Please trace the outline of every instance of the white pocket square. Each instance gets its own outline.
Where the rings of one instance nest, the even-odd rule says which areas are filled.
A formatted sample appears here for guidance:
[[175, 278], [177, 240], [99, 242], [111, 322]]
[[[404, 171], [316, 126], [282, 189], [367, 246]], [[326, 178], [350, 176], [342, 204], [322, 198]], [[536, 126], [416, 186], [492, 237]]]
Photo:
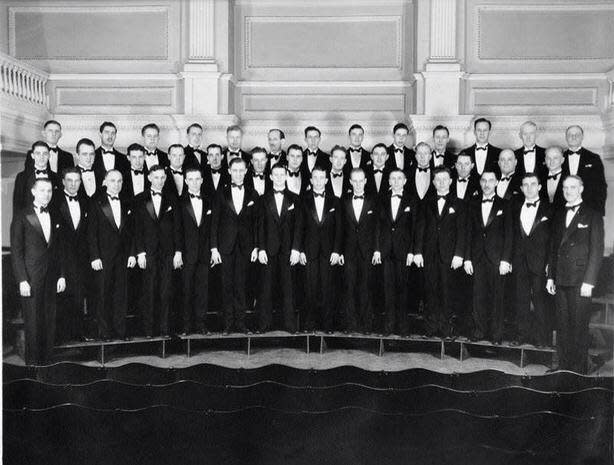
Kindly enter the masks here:
[[501, 216], [503, 213], [502, 209], [501, 211], [500, 209], [498, 212], [497, 210], [496, 216]]
[[60, 227], [60, 225], [58, 224], [56, 224], [56, 229]]
[[169, 206], [166, 211], [167, 212], [172, 210], [172, 206]]
[[254, 203], [254, 201], [250, 201], [247, 205], [248, 207], [253, 205]]
[[453, 207], [450, 207], [449, 209], [449, 213], [451, 214], [455, 213], [455, 211]]
[[549, 217], [545, 216], [543, 217], [542, 217], [540, 221], [546, 221], [549, 219], [547, 218]]
[[367, 213], [368, 215], [373, 213], [372, 209], [371, 211], [370, 209]]
[[588, 168], [594, 166], [591, 164], [586, 164], [585, 167]]
[[330, 212], [334, 212], [335, 210], [335, 208], [332, 208], [328, 211]]
[[211, 215], [212, 211], [211, 210], [207, 210], [206, 215]]
[[578, 223], [578, 228], [581, 229], [588, 228], [589, 225], [588, 224], [584, 224]]
[[408, 205], [404, 210], [404, 212], [409, 212], [410, 211], [410, 207]]
[[291, 204], [288, 208], [288, 211], [293, 210], [294, 210], [295, 207], [293, 203], [292, 206]]

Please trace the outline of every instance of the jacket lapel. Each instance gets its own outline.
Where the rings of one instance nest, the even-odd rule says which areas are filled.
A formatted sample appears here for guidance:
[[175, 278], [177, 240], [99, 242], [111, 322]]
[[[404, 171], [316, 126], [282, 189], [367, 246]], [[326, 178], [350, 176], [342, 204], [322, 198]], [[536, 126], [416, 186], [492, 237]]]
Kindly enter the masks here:
[[[187, 211], [190, 217], [196, 226], [198, 226], [198, 222], [195, 213], [192, 203], [189, 196], [186, 196], [184, 202], [186, 202]], [[203, 198], [202, 202], [202, 206], [203, 214], [205, 211], [205, 203]], [[202, 221], [202, 215], [201, 217], [201, 223]]]
[[[158, 219], [155, 213], [155, 209], [153, 203], [152, 196], [151, 198], [151, 193], [148, 193], [145, 202], [145, 206], [147, 211], [152, 219], [157, 222], [159, 220]], [[162, 207], [161, 205], [160, 212], [162, 212]]]
[[[540, 200], [537, 212], [532, 226], [529, 235], [530, 236], [532, 235], [536, 228], [540, 223], [546, 209], [546, 207], [543, 200]], [[524, 233], [524, 228], [521, 227], [522, 232]]]
[[28, 221], [35, 229], [40, 235], [45, 242], [47, 242], [45, 238], [41, 223], [40, 222], [34, 210], [34, 207], [30, 207], [29, 210], [30, 210], [26, 216], [26, 218]]
[[110, 202], [107, 196], [105, 195], [101, 198], [100, 203], [101, 209], [103, 213], [114, 228], [117, 230], [119, 229], [115, 221], [111, 206], [110, 207]]
[[[580, 206], [573, 217], [569, 225], [569, 227], [565, 228], [561, 242], [562, 243], [566, 242], [574, 231], [576, 230], [581, 217], [583, 216], [583, 205]], [[566, 216], [567, 212], [563, 217], [563, 226], [565, 226]]]
[[[492, 222], [496, 216], [496, 215], [499, 210], [500, 202], [499, 198], [495, 195], [493, 203], [485, 228], [489, 227]], [[481, 205], [480, 208], [481, 210]]]

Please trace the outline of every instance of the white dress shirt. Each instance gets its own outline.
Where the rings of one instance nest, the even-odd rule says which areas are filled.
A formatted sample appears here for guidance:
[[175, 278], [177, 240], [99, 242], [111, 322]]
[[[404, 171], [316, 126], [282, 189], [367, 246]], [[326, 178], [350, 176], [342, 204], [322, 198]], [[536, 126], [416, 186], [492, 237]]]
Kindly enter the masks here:
[[58, 171], [58, 151], [57, 147], [50, 147], [49, 152], [49, 163], [51, 170], [55, 173], [59, 172]]
[[46, 242], [48, 243], [50, 239], [51, 229], [51, 225], [50, 216], [49, 212], [40, 212], [40, 206], [34, 204], [35, 206], [34, 210], [36, 214], [41, 225]]
[[[325, 197], [317, 196], [316, 198], [314, 195], [314, 201], [318, 218], [318, 221], [321, 222], [323, 217], [323, 211], [324, 207]], [[325, 192], [323, 191], [318, 193], [321, 194]]]
[[112, 153], [104, 153], [105, 148], [100, 148], [103, 152], [102, 156], [105, 169], [107, 171], [114, 169], [115, 165], [115, 155]]
[[331, 170], [331, 176], [330, 174], [332, 188], [333, 188], [334, 195], [338, 198], [340, 198], [343, 194], [343, 182], [344, 178], [342, 174], [342, 176], [333, 177], [333, 173]]
[[[476, 167], [477, 171], [480, 175], [483, 173], [485, 166], [487, 155], [488, 145], [481, 146], [476, 144], [475, 155]], [[482, 148], [486, 150], [478, 150]]]
[[[481, 205], [481, 210], [483, 223], [484, 227], [487, 224], [490, 213], [494, 204], [494, 200], [491, 202], [482, 202]], [[495, 195], [493, 195], [487, 198], [485, 197], [484, 196], [483, 200], [490, 199], [490, 198], [494, 199]]]
[[[526, 199], [521, 208], [520, 217], [522, 227], [524, 231], [527, 236], [529, 235], [533, 226], [539, 206], [539, 198], [530, 201]], [[533, 206], [527, 206], [528, 203], [537, 203]]]
[[502, 173], [501, 178], [499, 181], [497, 185], [496, 191], [498, 196], [502, 198], [504, 198], [508, 188], [511, 181], [511, 176], [515, 175], [514, 174], [514, 173], [510, 173], [510, 174], [504, 176]]
[[[363, 207], [364, 203], [364, 199], [357, 199], [353, 197], [352, 202], [354, 214], [357, 221], [359, 221], [360, 217]], [[364, 192], [362, 195], [364, 196]]]
[[260, 197], [264, 194], [265, 190], [265, 178], [261, 179], [257, 176], [253, 176], [253, 184], [254, 188]]
[[[75, 230], [77, 229], [81, 219], [81, 213], [80, 204], [76, 196], [72, 196], [68, 193], [64, 192], [74, 228]], [[72, 197], [76, 200], [71, 200]]]
[[437, 153], [434, 149], [432, 152], [433, 166], [436, 167], [443, 166], [444, 164], [445, 157], [445, 153]]
[[375, 168], [374, 166], [374, 178], [377, 192], [379, 193], [383, 176], [383, 172], [375, 172], [376, 169], [381, 169], [382, 171], [384, 167], [380, 168]]
[[315, 166], [315, 165], [317, 161], [317, 155], [312, 155], [312, 154], [308, 152], [307, 159], [307, 163], [309, 171], [311, 172]]
[[298, 195], [301, 191], [301, 187], [302, 183], [300, 171], [298, 176], [290, 176], [288, 175], [286, 180], [287, 188], [292, 192]]
[[[577, 175], [580, 159], [580, 154], [578, 153], [572, 153], [568, 155], [569, 169], [571, 175]], [[578, 148], [579, 151], [582, 148]]]
[[[446, 200], [445, 198], [438, 198], [437, 203], [439, 217], [440, 215], [441, 217]], [[448, 195], [449, 193], [449, 192], [445, 194], [440, 194], [443, 195]]]
[[[394, 154], [396, 164], [397, 168], [401, 169], [402, 171], [404, 168], [405, 161], [404, 154], [404, 147], [398, 147], [394, 146], [395, 153]], [[395, 152], [399, 149], [401, 149], [401, 152]]]
[[201, 155], [201, 153], [199, 149], [195, 147], [189, 146], [192, 148], [193, 152], [193, 153], [199, 164], [199, 165], [202, 164]]
[[117, 198], [111, 200], [111, 195], [107, 193], [109, 201], [113, 214], [114, 220], [118, 228], [120, 228], [121, 224], [121, 204], [120, 200], [115, 196], [113, 196]]
[[[469, 177], [465, 178], [458, 178], [456, 182], [456, 188], [457, 198], [462, 199], [465, 197], [466, 192], [469, 182]], [[462, 179], [466, 179], [466, 182], [458, 182]]]
[[415, 183], [417, 192], [420, 199], [423, 199], [427, 192], [431, 183], [430, 168], [427, 168], [426, 172], [421, 171], [417, 168], [415, 172]]
[[[213, 183], [216, 190], [218, 189], [219, 182], [221, 177], [221, 173], [219, 172], [216, 173], [212, 172], [211, 174]], [[221, 166], [220, 168], [217, 169], [221, 169]]]
[[158, 218], [160, 217], [160, 211], [161, 205], [162, 195], [154, 195], [155, 190], [152, 189], [151, 192], [152, 203], [153, 203], [155, 213]]
[[131, 168], [131, 176], [134, 194], [134, 195], [138, 195], [144, 191], [144, 181], [145, 177], [143, 171], [139, 174], [135, 174], [133, 170]]
[[[181, 173], [174, 173], [171, 171], [176, 188], [179, 196], [181, 196], [183, 191], [184, 183], [184, 178], [183, 171], [180, 167], [180, 169], [176, 171], [181, 171]], [[170, 168], [173, 169], [175, 168]]]
[[[200, 226], [202, 217], [202, 211], [203, 207], [202, 198], [190, 197], [190, 199], [194, 212], [196, 220], [197, 226]], [[191, 193], [191, 194], [200, 196], [200, 193]]]
[[145, 163], [148, 169], [152, 168], [151, 167], [159, 164], [159, 161], [157, 153], [149, 154], [146, 153], [145, 158]]
[[40, 179], [42, 178], [46, 179], [49, 178], [49, 174], [47, 168], [42, 169], [45, 171], [42, 173], [38, 173], [35, 171], [42, 171], [35, 167], [34, 169], [35, 177], [36, 179]]
[[[536, 150], [534, 145], [532, 148], [523, 147], [523, 160], [524, 168], [526, 173], [532, 173], [535, 171], [536, 155]], [[530, 150], [527, 152], [525, 151]]]
[[351, 161], [352, 168], [356, 168], [360, 167], [360, 165], [362, 158], [362, 151], [359, 147], [358, 151], [352, 151], [351, 149], [349, 150], [350, 156], [350, 163]]
[[547, 191], [549, 198], [550, 203], [554, 202], [554, 197], [559, 183], [561, 180], [561, 176], [562, 170], [560, 170], [556, 173], [551, 173], [549, 172], [548, 176], [556, 176], [556, 178], [552, 179], [547, 179]]
[[[81, 173], [82, 183], [84, 187], [86, 193], [88, 197], [92, 197], [96, 191], [96, 184], [95, 175], [93, 171], [90, 171]], [[79, 167], [85, 169], [87, 168]]]
[[401, 198], [396, 196], [399, 195], [403, 196], [402, 195], [402, 191], [399, 193], [395, 193], [393, 192], [391, 196], [391, 211], [393, 220], [396, 220], [398, 213], [399, 207], [401, 202]]
[[232, 186], [231, 189], [231, 194], [236, 213], [239, 214], [242, 210], [245, 192], [244, 186], [241, 186], [241, 188]]
[[[565, 224], [567, 229], [569, 227], [574, 217], [577, 213], [579, 209], [579, 207], [574, 210], [572, 210], [568, 209], [566, 213], [566, 222]], [[566, 203], [566, 207], [570, 207], [574, 206], [574, 207], [578, 206], [582, 203], [582, 199], [572, 204], [570, 203]]]
[[276, 205], [278, 216], [281, 216], [282, 207], [284, 196], [283, 192], [275, 192], [274, 194], [274, 198]]

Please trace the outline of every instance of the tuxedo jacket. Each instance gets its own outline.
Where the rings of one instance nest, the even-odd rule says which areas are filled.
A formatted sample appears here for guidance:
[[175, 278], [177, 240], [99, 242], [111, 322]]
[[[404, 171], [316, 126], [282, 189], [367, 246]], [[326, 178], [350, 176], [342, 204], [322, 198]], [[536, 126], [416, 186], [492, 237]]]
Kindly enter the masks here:
[[360, 150], [360, 162], [358, 166], [354, 167], [352, 163], [351, 148], [347, 147], [348, 154], [346, 163], [343, 170], [349, 174], [353, 168], [359, 168], [366, 169], [366, 167], [372, 164], [372, 159], [371, 161], [370, 153], [365, 149], [361, 147]]
[[342, 182], [340, 196], [337, 196], [334, 191], [333, 184], [333, 175], [332, 170], [329, 174], [329, 179], [327, 183], [325, 188], [327, 195], [331, 195], [336, 197], [341, 198], [347, 194], [352, 192], [352, 188], [349, 179], [349, 173], [344, 170], [342, 173]]
[[[128, 203], [129, 205], [133, 205], [135, 200], [136, 196], [142, 192], [136, 193], [135, 194], [131, 168], [126, 173], [123, 177], [122, 189], [120, 192], [120, 198]], [[143, 172], [143, 192], [150, 189], [150, 182], [145, 172]]]
[[[456, 159], [456, 154], [451, 150], [447, 148], [446, 149], [443, 156], [443, 166], [453, 170], [455, 165]], [[434, 149], [432, 152], [432, 157], [430, 163], [431, 169], [435, 169], [435, 158], [437, 153]]]
[[305, 253], [308, 261], [317, 259], [319, 257], [328, 258], [333, 252], [341, 254], [342, 236], [342, 219], [341, 204], [340, 200], [333, 196], [325, 193], [325, 197], [322, 214], [322, 219], [320, 222], [318, 217], [313, 192], [308, 192], [302, 198], [300, 204], [300, 214], [297, 220], [296, 230], [297, 232], [297, 242], [301, 251]]
[[[102, 178], [98, 177], [94, 171], [95, 190], [91, 197], [87, 195], [84, 184], [82, 180], [78, 193], [79, 196], [83, 196], [85, 198], [92, 198], [98, 195], [104, 195], [106, 191], [106, 187], [102, 183], [104, 176]], [[122, 180], [126, 177], [122, 172]], [[83, 171], [81, 171], [82, 175], [83, 177]], [[122, 190], [123, 188], [123, 181], [122, 183]], [[93, 171], [93, 166], [92, 169]]]
[[[168, 167], [170, 164], [167, 154], [158, 148], [157, 149], [156, 147], [155, 152], [158, 158], [158, 164], [163, 166], [164, 167]], [[143, 167], [144, 170], [146, 175], [148, 174], [149, 170], [151, 167], [147, 165], [147, 157], [145, 157], [145, 161]], [[146, 150], [145, 155], [147, 155], [147, 151]]]
[[237, 245], [239, 251], [244, 254], [249, 254], [257, 246], [257, 231], [260, 202], [258, 193], [244, 185], [245, 192], [241, 211], [237, 213], [233, 201], [231, 191], [231, 185], [227, 184], [216, 194], [212, 227], [211, 248], [217, 248], [221, 254], [231, 254]]
[[[71, 153], [64, 150], [57, 146], [56, 148], [58, 155], [58, 170], [56, 174], [60, 177], [62, 173], [63, 169], [76, 166], [73, 155]], [[30, 155], [30, 152], [28, 152], [25, 158], [24, 163], [24, 169], [28, 170], [34, 166], [34, 161]], [[50, 164], [48, 164], [48, 169], [50, 169]]]
[[[13, 212], [15, 213], [23, 208], [32, 204], [33, 198], [31, 190], [36, 180], [35, 169], [32, 167], [18, 173], [15, 179], [13, 194]], [[53, 196], [55, 196], [60, 182], [58, 176], [48, 168], [47, 169], [48, 178], [51, 180]]]
[[296, 230], [297, 218], [300, 214], [301, 208], [298, 196], [286, 189], [284, 192], [281, 210], [281, 215], [278, 214], [274, 191], [271, 189], [264, 194], [260, 200], [260, 209], [258, 233], [258, 248], [266, 251], [267, 255], [271, 256], [282, 255], [289, 255], [291, 250], [300, 250]]
[[[314, 166], [319, 166], [323, 168], [328, 172], [329, 172], [331, 168], [330, 155], [324, 152], [319, 148], [316, 153], [316, 162]], [[309, 183], [311, 176], [311, 170], [309, 169], [308, 158], [309, 151], [306, 148], [303, 152], [303, 160], [300, 168], [304, 178]]]
[[553, 200], [551, 203], [548, 193], [548, 188], [547, 183], [548, 173], [547, 173], [540, 192], [540, 198], [541, 198], [548, 202], [553, 212], [555, 212], [560, 208], [564, 206], [566, 202], [563, 193], [563, 181], [568, 174], [564, 170], [559, 174], [557, 186], [554, 195]]
[[[207, 165], [207, 153], [199, 148], [194, 148], [188, 144], [189, 145], [184, 146], [184, 151], [185, 157], [183, 165], [184, 169], [191, 168], [198, 168], [202, 173]], [[196, 154], [200, 155], [200, 163], [196, 155]]]
[[[412, 148], [404, 147], [404, 164], [403, 171], [408, 172], [411, 167], [415, 165], [415, 152]], [[386, 166], [389, 170], [401, 168], [397, 165], [394, 152], [396, 147], [392, 144], [387, 147], [388, 155], [389, 155]]]
[[61, 222], [66, 245], [65, 250], [65, 267], [67, 274], [74, 273], [80, 273], [85, 269], [89, 269], [89, 255], [87, 231], [89, 219], [89, 199], [83, 196], [77, 195], [77, 199], [80, 209], [80, 220], [76, 228], [72, 220], [67, 199], [63, 191], [58, 191], [52, 201], [51, 207], [56, 211]]
[[[535, 162], [534, 173], [537, 174], [543, 187], [543, 184], [548, 173], [548, 169], [545, 163], [545, 148], [535, 145]], [[524, 160], [525, 158], [524, 147], [520, 147], [514, 151], [517, 161], [516, 172], [522, 177], [526, 172]]]
[[[499, 155], [501, 151], [501, 149], [489, 143], [487, 147], [487, 154], [486, 161], [484, 165], [484, 170], [491, 171], [495, 173], [497, 177], [500, 175], [500, 170], [498, 164]], [[465, 148], [462, 152], [470, 155], [474, 166], [472, 170], [472, 174], [477, 175], [478, 179], [479, 179], [482, 173], [479, 173], [476, 161], [476, 151], [477, 145], [473, 144], [472, 146]]]
[[550, 254], [548, 262], [548, 277], [554, 280], [557, 286], [579, 286], [583, 283], [596, 285], [604, 249], [604, 223], [601, 214], [582, 202], [568, 227], [565, 226], [567, 210], [565, 207], [559, 209], [555, 214], [552, 227], [552, 236]]
[[413, 252], [414, 240], [418, 215], [418, 202], [405, 190], [400, 201], [399, 207], [395, 219], [392, 214], [391, 199], [392, 192], [388, 191], [379, 198], [378, 217], [379, 224], [378, 228], [379, 236], [379, 249], [382, 259], [392, 257], [405, 260], [408, 253]]
[[520, 190], [522, 175], [517, 170], [511, 175], [511, 179], [508, 184], [507, 188], [505, 192], [501, 197], [507, 200], [511, 200], [517, 197], [523, 197], [522, 191]]
[[363, 205], [359, 219], [357, 221], [353, 207], [353, 194], [345, 196], [341, 201], [342, 209], [342, 226], [344, 239], [342, 244], [343, 254], [347, 259], [357, 259], [361, 257], [370, 260], [375, 250], [379, 250], [379, 243], [378, 230], [379, 226], [378, 217], [378, 202], [376, 197], [365, 194]]
[[528, 268], [531, 273], [545, 277], [545, 267], [547, 262], [550, 249], [550, 240], [552, 220], [552, 210], [548, 202], [541, 199], [537, 208], [535, 219], [528, 235], [523, 228], [521, 218], [521, 211], [525, 201], [523, 195], [522, 198], [515, 199], [511, 206], [512, 210], [514, 239], [513, 244], [513, 259], [512, 264], [526, 261]]
[[40, 289], [52, 279], [54, 288], [57, 279], [64, 276], [64, 255], [63, 250], [65, 246], [62, 223], [57, 212], [53, 209], [49, 209], [50, 219], [50, 234], [49, 243], [45, 239], [43, 229], [32, 203], [15, 212], [11, 225], [11, 257], [16, 283], [27, 281], [33, 290]]
[[416, 198], [418, 201], [422, 201], [429, 196], [435, 194], [436, 190], [433, 184], [433, 171], [431, 168], [429, 171], [430, 180], [428, 186], [428, 188], [423, 198], [418, 197], [418, 192], [416, 184], [416, 173], [418, 169], [417, 165], [415, 164], [406, 172], [407, 180], [405, 187], [409, 192], [411, 196]]
[[465, 256], [465, 260], [471, 260], [474, 264], [487, 260], [494, 265], [498, 265], [501, 260], [511, 263], [513, 243], [512, 217], [509, 207], [509, 202], [495, 195], [493, 204], [486, 225], [483, 224], [481, 207], [482, 195], [479, 195], [470, 203], [467, 222], [468, 226], [468, 238]]
[[103, 192], [89, 199], [87, 237], [90, 262], [101, 258], [104, 267], [106, 263], [118, 259], [126, 259], [134, 253], [133, 248], [132, 235], [134, 210], [130, 208], [128, 204], [120, 199], [121, 207], [121, 219], [119, 229], [114, 219], [108, 196]]
[[[250, 188], [255, 190], [254, 183], [254, 178], [255, 174], [251, 167], [246, 174], [244, 181], [245, 185]], [[273, 186], [272, 180], [270, 178], [270, 174], [265, 171], [263, 181], [264, 179], [264, 192], [266, 193], [272, 190]]]
[[[311, 185], [311, 174], [303, 172], [302, 165], [299, 170], [301, 181], [300, 192], [297, 194], [302, 197], [302, 196], [311, 191], [312, 186]], [[288, 170], [287, 180], [290, 179], [290, 173]], [[288, 186], [288, 182], [286, 182], [286, 186]]]
[[439, 211], [437, 194], [429, 196], [421, 205], [421, 213], [418, 217], [414, 253], [423, 255], [425, 262], [432, 263], [438, 259], [440, 263], [445, 264], [449, 267], [454, 256], [465, 258], [465, 253], [467, 237], [466, 224], [467, 202], [457, 198], [450, 190], [447, 196], [440, 215]]
[[[468, 201], [479, 195], [480, 191], [480, 185], [478, 175], [472, 172], [469, 176], [467, 183], [467, 188], [465, 189], [465, 193], [461, 200]], [[457, 174], [452, 178], [452, 183], [450, 187], [450, 194], [458, 198], [457, 194], [458, 192], [457, 185], [458, 187], [458, 176]]]
[[[587, 206], [597, 211], [601, 216], [605, 216], [605, 206], [607, 194], [607, 184], [605, 180], [604, 167], [600, 156], [582, 147], [579, 152], [580, 157], [577, 174], [584, 182], [583, 200]], [[565, 150], [564, 155], [565, 159], [562, 167], [564, 172], [570, 174], [569, 160], [570, 150]]]
[[[94, 169], [97, 185], [102, 185], [107, 171], [104, 164], [103, 157], [103, 151], [102, 147], [98, 147], [95, 151], [95, 156], [92, 168]], [[118, 151], [114, 147], [113, 154], [115, 160], [113, 169], [119, 170], [124, 178], [129, 170], [130, 168], [130, 163], [126, 155]]]
[[172, 257], [175, 252], [183, 250], [183, 238], [181, 228], [181, 216], [178, 210], [178, 201], [176, 197], [163, 191], [158, 217], [156, 214], [152, 198], [151, 191], [147, 190], [138, 196], [135, 205], [135, 254], [146, 253], [146, 257], [157, 256], [165, 258]]
[[170, 166], [166, 168], [165, 172], [167, 177], [163, 189], [163, 191], [176, 198], [177, 199], [183, 196], [185, 192], [189, 189], [185, 183], [185, 163], [181, 169], [183, 180], [183, 185], [182, 189], [180, 193], [175, 182]]
[[182, 256], [184, 263], [190, 264], [203, 263], [208, 266], [210, 258], [211, 230], [214, 204], [213, 199], [201, 188], [202, 206], [201, 218], [199, 218], [200, 224], [198, 223], [191, 199], [186, 187], [186, 195], [179, 200], [179, 216], [181, 220], [183, 238], [181, 242], [183, 247], [182, 252]]
[[389, 182], [390, 168], [386, 165], [384, 166], [379, 191], [377, 189], [377, 185], [375, 179], [375, 169], [373, 165], [369, 165], [365, 168], [365, 172], [367, 181], [365, 188], [365, 192], [370, 195], [374, 195], [379, 197], [384, 196], [389, 192]]
[[206, 165], [203, 171], [203, 188], [206, 193], [212, 198], [226, 185], [230, 183], [230, 176], [228, 172], [228, 168], [226, 168], [223, 163], [219, 169], [220, 176], [219, 181], [217, 187], [215, 185], [213, 179], [212, 168], [208, 165]]
[[[276, 164], [280, 164], [282, 166], [286, 166], [287, 164], [287, 155], [286, 153], [283, 149], [278, 156], [278, 160]], [[266, 174], [270, 174], [272, 166], [271, 165], [271, 161], [274, 157], [272, 153], [268, 152], [270, 153], [267, 153], [267, 162], [265, 170]]]

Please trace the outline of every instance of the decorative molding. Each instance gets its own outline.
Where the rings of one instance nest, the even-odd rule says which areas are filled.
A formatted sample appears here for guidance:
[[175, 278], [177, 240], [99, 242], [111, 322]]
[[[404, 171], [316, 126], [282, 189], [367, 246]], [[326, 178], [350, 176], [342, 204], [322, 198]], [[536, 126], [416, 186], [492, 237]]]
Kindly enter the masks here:
[[[557, 107], [564, 106], [597, 106], [597, 101], [598, 89], [594, 87], [499, 87], [487, 88], [483, 87], [479, 88], [473, 87], [471, 90], [471, 104], [473, 107], [482, 105], [497, 106], [523, 106], [532, 105], [553, 106]], [[575, 92], [583, 92], [590, 92], [590, 99], [584, 102], [580, 101], [576, 102], [566, 102], [564, 96], [570, 97]], [[475, 99], [479, 98], [479, 94], [486, 95], [490, 94], [499, 97], [500, 102], [492, 103], [477, 103]], [[535, 99], [535, 94], [539, 92], [546, 94], [556, 94], [556, 96], [552, 95], [541, 103]], [[506, 92], [510, 93], [515, 95], [514, 102], [505, 102], [511, 98], [505, 96]], [[527, 97], [525, 102], [518, 98], [518, 94], [522, 94]], [[530, 96], [532, 92], [534, 95]]]
[[52, 73], [49, 76], [49, 81], [133, 81], [176, 81], [180, 79], [179, 74], [163, 73], [154, 73], [150, 74], [146, 73], [126, 73], [98, 74], [84, 74], [74, 73], [70, 74]]
[[430, 52], [429, 61], [456, 61], [456, 16], [457, 0], [431, 0], [430, 33]]
[[215, 61], [215, 0], [189, 0], [189, 62], [206, 62]]

